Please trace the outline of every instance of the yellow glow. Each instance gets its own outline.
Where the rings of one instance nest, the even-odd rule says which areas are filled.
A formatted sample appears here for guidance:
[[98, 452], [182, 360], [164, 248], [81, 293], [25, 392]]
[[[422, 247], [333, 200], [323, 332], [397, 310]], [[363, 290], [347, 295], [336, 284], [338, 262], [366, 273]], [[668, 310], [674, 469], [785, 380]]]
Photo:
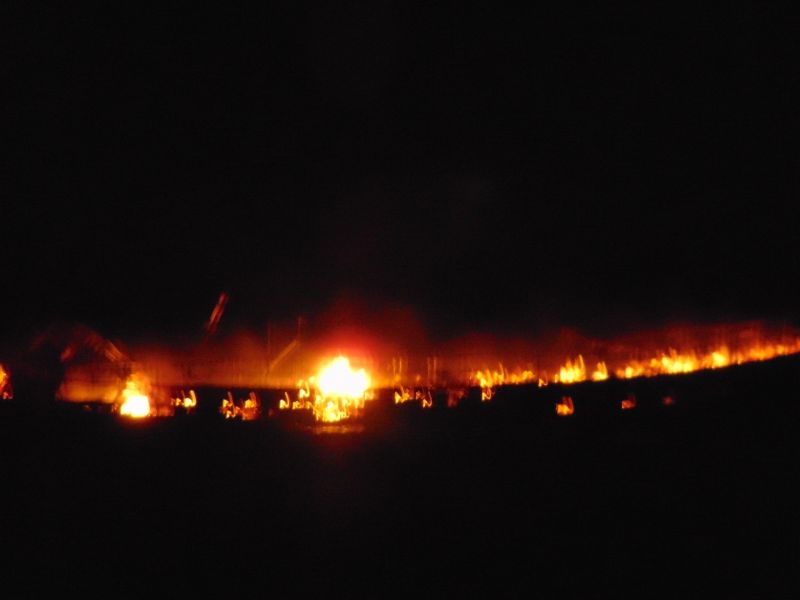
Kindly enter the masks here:
[[334, 396], [353, 399], [363, 397], [370, 384], [370, 380], [363, 368], [357, 371], [351, 369], [348, 357], [339, 356], [321, 371], [318, 377], [318, 387], [324, 396]]
[[607, 380], [609, 376], [606, 364], [603, 360], [603, 362], [598, 362], [596, 370], [592, 373], [592, 381], [600, 381]]
[[578, 355], [574, 363], [569, 358], [565, 365], [560, 368], [559, 373], [556, 377], [556, 383], [575, 383], [584, 381], [586, 378], [586, 370], [584, 360], [582, 355]]
[[355, 370], [351, 368], [349, 359], [343, 356], [339, 356], [321, 369], [318, 376], [298, 381], [297, 400], [291, 400], [287, 392], [279, 402], [279, 410], [311, 410], [316, 420], [326, 422], [337, 422], [357, 415], [364, 407], [367, 393], [370, 386], [370, 378], [364, 369]]
[[126, 387], [122, 392], [122, 403], [119, 409], [119, 414], [135, 418], [143, 418], [149, 416], [151, 410], [149, 397], [141, 389], [143, 385], [138, 377], [131, 376], [126, 383]]

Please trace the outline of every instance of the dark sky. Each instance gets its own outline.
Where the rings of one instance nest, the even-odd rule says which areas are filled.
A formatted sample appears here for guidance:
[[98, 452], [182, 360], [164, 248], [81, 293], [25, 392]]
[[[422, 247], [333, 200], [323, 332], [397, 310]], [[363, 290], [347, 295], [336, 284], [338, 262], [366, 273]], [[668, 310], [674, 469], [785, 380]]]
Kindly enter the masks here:
[[440, 333], [497, 328], [533, 330], [555, 323], [586, 328], [675, 319], [799, 318], [800, 124], [797, 49], [798, 19], [772, 5], [739, 2], [723, 9], [618, 3], [585, 11], [556, 5], [519, 13], [489, 3], [479, 7], [458, 1], [423, 11], [398, 2], [291, 3], [253, 11], [221, 7], [205, 10], [187, 2], [160, 9], [59, 6], [31, 2], [1, 9], [4, 173], [0, 216], [3, 326], [11, 336], [59, 319], [78, 320], [114, 335], [198, 330], [223, 289], [231, 294], [225, 321], [257, 329], [270, 320], [317, 314], [344, 294], [370, 303], [411, 306], [429, 328]]

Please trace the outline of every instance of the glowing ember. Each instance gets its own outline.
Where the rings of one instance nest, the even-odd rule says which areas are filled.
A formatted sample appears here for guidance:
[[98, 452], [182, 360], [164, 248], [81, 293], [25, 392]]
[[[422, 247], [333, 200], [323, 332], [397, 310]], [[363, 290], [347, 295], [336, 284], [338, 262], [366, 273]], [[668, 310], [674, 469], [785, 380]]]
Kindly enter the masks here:
[[10, 389], [10, 379], [7, 372], [1, 363], [0, 365], [0, 399], [4, 400], [12, 397]]
[[555, 405], [556, 414], [560, 416], [569, 416], [574, 414], [574, 405], [572, 397], [568, 396], [563, 396], [560, 402]]
[[131, 376], [126, 383], [126, 387], [122, 392], [122, 403], [119, 408], [119, 414], [135, 418], [143, 418], [149, 416], [151, 411], [149, 396], [143, 391], [145, 384], [141, 376]]
[[637, 405], [636, 396], [632, 394], [622, 400], [619, 407], [623, 410], [629, 410], [634, 409]]

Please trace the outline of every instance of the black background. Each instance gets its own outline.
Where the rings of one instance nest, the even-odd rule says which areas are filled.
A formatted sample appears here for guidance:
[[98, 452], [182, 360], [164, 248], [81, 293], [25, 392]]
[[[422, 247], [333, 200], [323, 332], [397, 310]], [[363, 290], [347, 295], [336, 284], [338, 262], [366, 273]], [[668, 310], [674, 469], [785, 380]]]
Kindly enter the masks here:
[[456, 2], [422, 10], [391, 3], [293, 3], [250, 11], [225, 7], [202, 9], [189, 2], [156, 9], [26, 3], [3, 8], [2, 116], [6, 174], [2, 191], [2, 304], [4, 328], [11, 337], [58, 319], [80, 320], [114, 336], [198, 331], [223, 289], [231, 294], [225, 325], [259, 328], [272, 319], [318, 314], [344, 295], [370, 303], [413, 307], [429, 330], [446, 336], [473, 329], [538, 331], [554, 323], [600, 332], [676, 319], [711, 321], [750, 318], [798, 319], [798, 92], [795, 56], [797, 20], [773, 4], [741, 3], [715, 9], [664, 4], [630, 7], [621, 2], [588, 9], [546, 6], [522, 13], [500, 7]]

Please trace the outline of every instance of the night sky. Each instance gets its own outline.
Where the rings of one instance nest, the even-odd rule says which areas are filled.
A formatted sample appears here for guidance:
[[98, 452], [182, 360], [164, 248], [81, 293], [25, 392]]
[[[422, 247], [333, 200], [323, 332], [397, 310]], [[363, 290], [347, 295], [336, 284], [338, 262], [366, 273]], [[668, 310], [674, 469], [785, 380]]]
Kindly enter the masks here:
[[3, 201], [0, 217], [3, 338], [22, 336], [55, 320], [79, 321], [115, 337], [200, 331], [222, 290], [231, 293], [223, 325], [259, 329], [269, 321], [322, 314], [345, 297], [374, 306], [410, 307], [429, 330], [444, 337], [471, 330], [536, 332], [555, 324], [599, 332], [676, 319], [706, 321], [775, 317], [800, 325], [799, 257], [800, 89], [798, 85], [798, 19], [756, 2], [715, 9], [620, 4], [586, 11], [553, 6], [519, 13], [487, 3], [482, 7], [460, 2], [423, 10], [392, 2], [296, 4], [247, 11], [220, 7], [204, 11], [188, 1], [166, 9], [54, 6], [30, 2], [2, 8]]

